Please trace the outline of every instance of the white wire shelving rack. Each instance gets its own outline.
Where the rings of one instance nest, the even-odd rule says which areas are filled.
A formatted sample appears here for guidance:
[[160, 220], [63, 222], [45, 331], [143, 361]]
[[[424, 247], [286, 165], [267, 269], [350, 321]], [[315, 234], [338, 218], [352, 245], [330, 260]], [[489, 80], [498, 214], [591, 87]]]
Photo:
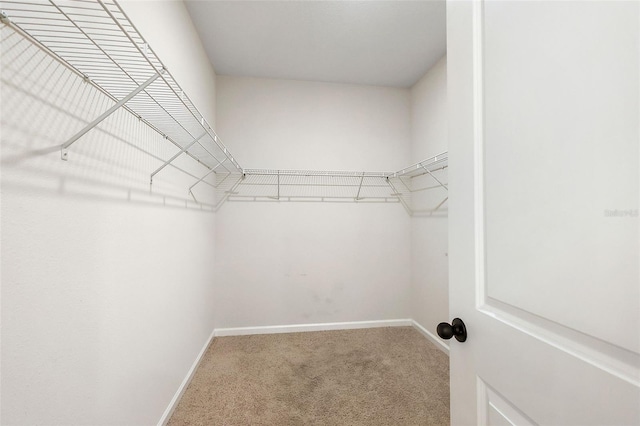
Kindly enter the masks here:
[[309, 201], [332, 202], [372, 202], [395, 203], [399, 202], [398, 197], [394, 196], [386, 178], [387, 173], [381, 172], [318, 171], [308, 170], [275, 170], [247, 169], [243, 178], [229, 196], [229, 201]]
[[[358, 172], [336, 171], [286, 170], [273, 170], [245, 169], [243, 175], [228, 192], [228, 201], [281, 201], [358, 202], [401, 203], [411, 216], [418, 211], [433, 213], [441, 210], [448, 199], [447, 195], [446, 170], [448, 163], [448, 153], [444, 152], [396, 172]], [[431, 190], [441, 191], [437, 196], [437, 204], [423, 208], [417, 199], [422, 194]]]
[[[123, 108], [160, 134], [178, 149], [177, 153], [149, 174], [151, 185], [155, 176], [181, 156], [186, 156], [208, 169], [204, 176], [194, 176], [194, 185], [189, 188], [189, 193], [195, 198], [192, 191], [195, 185], [209, 185], [215, 191], [219, 189], [206, 178], [212, 174], [228, 176], [233, 174], [242, 175], [242, 168], [155, 53], [128, 18], [115, 0], [31, 0], [25, 1], [1, 0], [0, 5], [0, 21], [13, 29], [113, 101], [113, 105], [60, 145], [62, 160], [68, 160], [71, 147], [118, 109]], [[220, 205], [226, 197], [220, 197]]]
[[[187, 174], [194, 181], [187, 191], [197, 203], [194, 187], [206, 184], [215, 195], [216, 209], [227, 201], [279, 201], [362, 202], [401, 203], [410, 215], [415, 211], [414, 201], [417, 193], [436, 188], [448, 189], [443, 172], [449, 164], [446, 152], [396, 172], [367, 172], [243, 169], [130, 20], [115, 0], [1, 0], [0, 5], [0, 22], [14, 30], [113, 101], [112, 106], [60, 144], [62, 160], [68, 160], [73, 144], [82, 142], [82, 137], [119, 109], [123, 108], [155, 131], [178, 149], [155, 170], [149, 170], [151, 185], [155, 176], [170, 165]], [[188, 158], [205, 167], [206, 172], [198, 176], [176, 165], [178, 158]], [[437, 211], [446, 202], [446, 198], [430, 210]]]
[[[444, 152], [437, 155], [390, 174], [386, 175], [387, 181], [394, 191], [394, 193], [410, 215], [420, 212], [425, 213], [434, 213], [440, 211], [448, 200], [448, 186], [446, 170], [448, 167], [448, 152]], [[422, 195], [431, 190], [439, 190], [442, 196], [438, 195], [436, 204], [432, 206], [418, 206], [422, 200], [416, 200]]]

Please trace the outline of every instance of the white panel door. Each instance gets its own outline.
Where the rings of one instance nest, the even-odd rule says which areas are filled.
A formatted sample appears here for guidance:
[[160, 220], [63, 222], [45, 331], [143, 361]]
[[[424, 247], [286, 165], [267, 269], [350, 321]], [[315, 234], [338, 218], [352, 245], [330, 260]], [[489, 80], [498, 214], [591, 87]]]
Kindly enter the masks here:
[[607, 1], [562, 2], [540, 1], [450, 1], [447, 7], [450, 189], [450, 313], [467, 323], [468, 341], [450, 343], [452, 424], [504, 424], [613, 425], [640, 424], [640, 230], [638, 214], [640, 191], [640, 3]]

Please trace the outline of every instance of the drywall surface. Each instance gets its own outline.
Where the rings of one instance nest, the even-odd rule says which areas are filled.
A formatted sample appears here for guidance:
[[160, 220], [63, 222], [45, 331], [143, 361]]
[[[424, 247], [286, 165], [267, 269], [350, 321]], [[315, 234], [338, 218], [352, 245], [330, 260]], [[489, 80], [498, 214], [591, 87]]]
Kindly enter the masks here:
[[[67, 163], [60, 160], [59, 145], [113, 103], [4, 26], [2, 30], [1, 140], [2, 318], [1, 326], [2, 424], [21, 425], [43, 424], [148, 425], [157, 423], [213, 329], [215, 216], [189, 201], [185, 192], [192, 179], [170, 168], [158, 175], [151, 193], [148, 175], [177, 149], [122, 110], [72, 145]], [[168, 67], [192, 90], [202, 86], [211, 92], [192, 95], [211, 121], [215, 110], [213, 71], [197, 45], [182, 43], [179, 49], [161, 49], [164, 43], [171, 43], [185, 34], [191, 24], [181, 2], [132, 3], [131, 17]], [[186, 163], [182, 165], [196, 174], [198, 168]]]
[[[447, 192], [427, 175], [421, 178], [430, 189], [413, 195], [413, 201], [415, 212], [411, 220], [411, 288], [412, 318], [429, 331], [435, 334], [437, 323], [450, 320], [448, 313], [448, 238], [447, 201], [437, 211], [433, 209], [447, 197]], [[411, 110], [412, 146], [411, 150], [412, 162], [418, 162], [448, 150], [446, 104], [447, 100], [446, 81], [446, 73], [447, 61], [445, 56], [418, 81], [411, 89]], [[447, 182], [447, 169], [434, 173], [443, 183]]]
[[[394, 319], [409, 316], [410, 244], [410, 218], [400, 204], [253, 202], [228, 202], [218, 211], [216, 219], [216, 292], [217, 296], [216, 323], [218, 327], [239, 327]], [[408, 90], [362, 86], [217, 76], [217, 115], [219, 134], [228, 141], [229, 147], [247, 168], [355, 170], [371, 171], [400, 168], [409, 162], [410, 136], [410, 98]]]

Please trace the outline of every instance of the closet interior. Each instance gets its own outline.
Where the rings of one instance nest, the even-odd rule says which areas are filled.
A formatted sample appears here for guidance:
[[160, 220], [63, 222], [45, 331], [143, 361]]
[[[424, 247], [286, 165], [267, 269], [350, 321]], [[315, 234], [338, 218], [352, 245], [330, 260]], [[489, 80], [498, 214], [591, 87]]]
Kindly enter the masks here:
[[[175, 149], [175, 153], [149, 172], [149, 180], [152, 190], [155, 176], [169, 165], [194, 179], [185, 190], [197, 204], [214, 209], [220, 208], [225, 201], [273, 201], [370, 202], [400, 203], [411, 216], [416, 209], [412, 203], [413, 194], [438, 187], [448, 190], [436, 173], [448, 167], [447, 151], [396, 171], [351, 171], [244, 169], [232, 154], [118, 4], [112, 0], [81, 0], [73, 2], [21, 2], [3, 1], [2, 23], [43, 51], [95, 89], [113, 101], [113, 105], [63, 142], [60, 147], [61, 160], [69, 161], [74, 143], [81, 143], [83, 136], [121, 108], [153, 130]], [[205, 172], [195, 175], [178, 164], [181, 156], [204, 168]], [[198, 185], [207, 186], [212, 197], [196, 197]], [[429, 210], [435, 212], [448, 200], [446, 196]], [[20, 44], [15, 36], [13, 43]]]
[[[146, 2], [103, 0], [1, 0], [3, 291], [3, 345], [16, 349], [3, 362], [3, 417], [13, 423], [154, 424], [167, 422], [211, 341], [217, 336], [411, 325], [442, 352], [448, 353], [448, 344], [435, 336], [435, 324], [448, 317], [447, 259], [448, 159], [446, 136], [446, 56], [444, 34], [444, 2], [401, 2], [403, 7], [436, 7], [442, 19], [442, 54], [412, 85], [390, 86], [216, 75], [197, 38], [186, 2]], [[324, 2], [290, 2], [290, 7], [316, 7]], [[286, 131], [299, 132], [289, 140], [274, 144]], [[261, 117], [273, 112], [275, 119], [266, 124]]]

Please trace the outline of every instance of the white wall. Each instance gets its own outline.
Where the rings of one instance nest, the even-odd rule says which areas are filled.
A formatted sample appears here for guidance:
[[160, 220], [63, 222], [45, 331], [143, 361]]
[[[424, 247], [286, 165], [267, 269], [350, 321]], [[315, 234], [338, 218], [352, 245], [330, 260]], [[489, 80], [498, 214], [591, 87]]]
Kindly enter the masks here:
[[[447, 192], [428, 176], [421, 177], [422, 184], [435, 188], [414, 195], [413, 203], [416, 210], [411, 220], [411, 284], [412, 318], [429, 331], [435, 333], [437, 323], [450, 320], [448, 312], [448, 237], [447, 202], [436, 212], [431, 211], [447, 196]], [[447, 131], [447, 115], [446, 110], [447, 96], [446, 75], [447, 61], [445, 56], [436, 63], [411, 89], [411, 127], [412, 131], [411, 162], [415, 163], [448, 150]], [[436, 172], [436, 176], [446, 184], [447, 171]]]
[[[18, 40], [7, 27], [2, 29], [3, 40], [0, 124], [2, 128], [1, 214], [2, 244], [2, 353], [2, 424], [98, 424], [155, 425], [214, 327], [214, 270], [215, 222], [213, 212], [204, 212], [184, 200], [189, 180], [170, 171], [156, 180], [154, 194], [149, 194], [148, 175], [160, 162], [123, 142], [122, 138], [152, 154], [167, 158], [176, 149], [121, 111], [103, 123], [116, 137], [95, 129], [72, 146], [69, 162], [62, 162], [57, 146], [110, 104], [103, 97], [95, 95], [76, 78], [24, 42], [11, 50], [5, 46]], [[141, 31], [212, 123], [215, 111], [214, 72], [200, 47], [182, 2], [128, 3], [123, 4]]]
[[[232, 327], [406, 318], [410, 317], [410, 219], [400, 204], [262, 203], [230, 203], [224, 205], [217, 214], [216, 231], [216, 276], [217, 296], [216, 323], [218, 327]], [[360, 170], [373, 171], [400, 168], [408, 163], [410, 147], [410, 98], [408, 90], [363, 86], [217, 76], [217, 116], [219, 132], [245, 168]]]
[[[215, 215], [199, 209], [184, 194], [191, 179], [168, 170], [154, 179], [154, 192], [149, 194], [148, 176], [160, 163], [150, 155], [168, 158], [176, 149], [121, 110], [100, 127], [72, 145], [69, 162], [60, 162], [57, 146], [111, 104], [85, 87], [80, 80], [23, 42], [8, 54], [3, 41], [0, 123], [2, 128], [1, 165], [2, 398], [0, 415], [3, 424], [156, 424], [213, 328], [418, 317], [412, 287], [411, 252], [417, 244], [410, 233], [416, 226], [399, 204], [263, 203], [228, 203]], [[411, 125], [416, 90], [318, 83], [221, 77], [216, 98], [216, 78], [182, 2], [125, 2], [121, 5], [204, 115], [219, 132], [244, 167], [374, 170], [398, 169], [423, 156]], [[3, 28], [3, 40], [11, 36], [11, 29]]]

